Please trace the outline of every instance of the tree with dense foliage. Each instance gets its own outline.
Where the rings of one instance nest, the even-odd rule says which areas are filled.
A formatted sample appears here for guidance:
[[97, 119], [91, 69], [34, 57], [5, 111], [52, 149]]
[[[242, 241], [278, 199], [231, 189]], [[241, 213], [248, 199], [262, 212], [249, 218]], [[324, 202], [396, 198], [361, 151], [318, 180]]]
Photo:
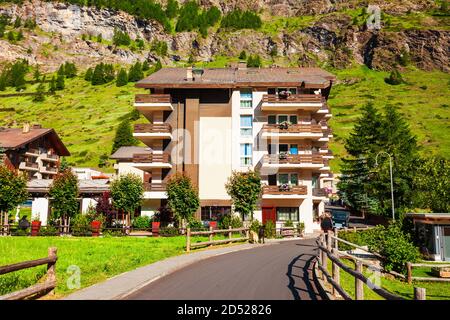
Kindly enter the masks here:
[[118, 87], [125, 86], [128, 82], [128, 75], [126, 70], [122, 68], [121, 68], [118, 74], [116, 82], [116, 86]]
[[179, 8], [178, 1], [174, 0], [168, 0], [165, 11], [166, 15], [169, 19], [172, 19], [176, 17], [178, 13]]
[[160, 60], [158, 60], [154, 67], [154, 72], [158, 71], [158, 70], [162, 69], [162, 65]]
[[77, 73], [77, 69], [74, 63], [66, 62], [64, 65], [64, 74], [66, 78], [72, 78], [76, 77]]
[[247, 66], [249, 67], [253, 67], [258, 68], [262, 66], [262, 62], [260, 56], [257, 54], [252, 55], [248, 56], [247, 62]]
[[49, 84], [48, 92], [49, 91], [51, 93], [55, 93], [57, 91], [56, 84], [56, 78], [57, 77], [53, 76], [50, 81]]
[[14, 209], [19, 205], [26, 201], [28, 197], [27, 186], [27, 180], [24, 174], [19, 173], [9, 168], [5, 165], [0, 163], [0, 213], [8, 212]]
[[176, 26], [176, 31], [179, 32], [188, 31], [199, 30], [203, 37], [206, 37], [208, 27], [212, 26], [219, 21], [221, 15], [220, 11], [217, 7], [213, 6], [206, 10], [202, 10], [199, 5], [196, 1], [186, 1], [179, 10], [179, 14]]
[[145, 61], [142, 63], [142, 69], [144, 72], [150, 70], [150, 66], [147, 60], [143, 60]]
[[388, 105], [384, 109], [384, 115], [380, 114], [373, 105], [369, 104], [362, 108], [362, 115], [357, 122], [351, 134], [346, 140], [344, 145], [349, 156], [343, 159], [341, 170], [342, 175], [338, 187], [342, 199], [356, 211], [367, 210], [372, 213], [389, 215], [391, 208], [391, 199], [389, 165], [389, 159], [382, 153], [378, 158], [378, 167], [375, 160], [379, 152], [386, 152], [392, 156], [395, 206], [400, 211], [410, 206], [414, 198], [413, 182], [416, 174], [418, 155], [418, 149], [416, 137], [412, 134], [408, 125], [396, 108]]
[[241, 60], [245, 60], [247, 59], [247, 55], [245, 50], [242, 50], [240, 53], [238, 58]]
[[56, 89], [59, 90], [63, 90], [65, 87], [65, 82], [64, 75], [57, 75], [56, 82]]
[[106, 221], [106, 225], [111, 228], [113, 220], [116, 214], [116, 211], [112, 203], [111, 194], [109, 191], [102, 193], [101, 197], [97, 198], [96, 201], [96, 206], [95, 208], [98, 215], [101, 215], [105, 217]]
[[6, 65], [2, 72], [1, 76], [5, 80], [6, 86], [15, 87], [17, 91], [24, 90], [26, 83], [25, 77], [29, 70], [29, 65], [27, 60], [23, 59], [22, 60], [18, 60], [12, 64]]
[[16, 29], [20, 28], [22, 25], [22, 21], [20, 17], [18, 16], [16, 16], [16, 18], [14, 22], [13, 27]]
[[261, 179], [258, 173], [254, 171], [242, 172], [234, 171], [228, 180], [225, 186], [227, 192], [230, 196], [235, 210], [241, 214], [243, 221], [246, 217], [250, 217], [250, 220], [253, 220], [253, 213], [256, 208], [256, 205], [261, 193]]
[[93, 70], [92, 68], [88, 68], [85, 74], [84, 79], [87, 81], [91, 82], [92, 80], [93, 74]]
[[131, 82], [136, 82], [144, 78], [144, 74], [142, 68], [142, 64], [138, 61], [133, 65], [131, 66], [128, 75], [128, 81]]
[[97, 65], [96, 65], [94, 70], [92, 74], [91, 81], [92, 85], [100, 85], [108, 83], [115, 79], [115, 73], [114, 68], [112, 64], [107, 64], [101, 63]]
[[45, 101], [45, 86], [43, 82], [41, 82], [36, 89], [36, 93], [34, 97], [33, 98], [33, 102], [41, 102]]
[[198, 190], [194, 187], [191, 180], [188, 176], [184, 175], [177, 174], [170, 178], [166, 190], [168, 198], [168, 205], [171, 210], [179, 221], [181, 226], [184, 226], [186, 222], [188, 223], [193, 220], [194, 215], [200, 206], [200, 202], [198, 194]]
[[160, 41], [156, 40], [151, 43], [151, 45], [150, 50], [160, 56], [163, 57], [167, 55], [168, 49], [167, 43], [164, 41]]
[[262, 21], [258, 14], [254, 12], [250, 11], [244, 11], [237, 9], [228, 13], [222, 18], [221, 25], [222, 28], [230, 29], [234, 30], [243, 29], [259, 29], [262, 25]]
[[385, 78], [385, 82], [391, 85], [398, 85], [404, 83], [406, 83], [405, 82], [402, 76], [398, 70], [397, 69], [393, 69], [395, 70], [392, 70], [388, 78]]
[[53, 209], [53, 218], [61, 218], [65, 220], [70, 217], [75, 216], [79, 211], [79, 206], [78, 197], [79, 193], [78, 186], [78, 181], [77, 177], [70, 168], [68, 168], [59, 172], [54, 179], [50, 187], [49, 196], [52, 198], [51, 205]]
[[117, 128], [114, 140], [112, 149], [112, 153], [113, 153], [123, 146], [130, 146], [137, 145], [137, 140], [133, 137], [133, 133], [129, 119], [124, 119], [119, 125]]
[[128, 33], [124, 32], [117, 28], [115, 28], [114, 31], [113, 38], [112, 40], [114, 45], [121, 46], [119, 45], [129, 46], [131, 43], [131, 39]]
[[115, 209], [119, 211], [128, 216], [128, 221], [130, 221], [129, 216], [132, 213], [141, 205], [143, 198], [144, 189], [142, 179], [137, 175], [129, 173], [129, 174], [122, 175], [112, 181], [110, 185], [110, 191], [113, 205]]
[[450, 191], [449, 187], [450, 175], [450, 162], [449, 160], [439, 156], [432, 156], [421, 159], [417, 164], [418, 169], [414, 178], [414, 184], [412, 189], [414, 190], [413, 205], [416, 208], [431, 209], [431, 211], [439, 213], [445, 213], [450, 212]]
[[33, 75], [33, 82], [36, 83], [40, 82], [41, 76], [42, 76], [40, 70], [39, 66], [38, 64], [35, 68]]

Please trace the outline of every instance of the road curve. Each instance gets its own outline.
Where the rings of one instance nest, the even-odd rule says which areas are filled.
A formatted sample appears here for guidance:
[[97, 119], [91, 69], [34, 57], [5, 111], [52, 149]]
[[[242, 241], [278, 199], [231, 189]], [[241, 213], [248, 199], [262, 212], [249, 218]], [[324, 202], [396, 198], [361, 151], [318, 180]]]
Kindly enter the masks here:
[[155, 281], [125, 298], [131, 300], [183, 300], [187, 299], [202, 300], [213, 300], [217, 299], [230, 300], [322, 300], [312, 278], [312, 267], [317, 248], [314, 239], [309, 240], [287, 241], [252, 249], [217, 256], [195, 263]]

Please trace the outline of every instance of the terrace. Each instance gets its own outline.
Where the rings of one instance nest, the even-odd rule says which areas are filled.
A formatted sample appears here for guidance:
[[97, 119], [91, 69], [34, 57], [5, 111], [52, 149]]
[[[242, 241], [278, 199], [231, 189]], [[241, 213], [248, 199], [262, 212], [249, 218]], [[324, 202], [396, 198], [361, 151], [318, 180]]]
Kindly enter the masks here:
[[310, 94], [290, 94], [286, 95], [274, 94], [267, 94], [263, 95], [261, 107], [261, 111], [286, 111], [303, 109], [310, 110], [318, 110], [322, 107], [325, 102], [325, 98], [320, 95]]

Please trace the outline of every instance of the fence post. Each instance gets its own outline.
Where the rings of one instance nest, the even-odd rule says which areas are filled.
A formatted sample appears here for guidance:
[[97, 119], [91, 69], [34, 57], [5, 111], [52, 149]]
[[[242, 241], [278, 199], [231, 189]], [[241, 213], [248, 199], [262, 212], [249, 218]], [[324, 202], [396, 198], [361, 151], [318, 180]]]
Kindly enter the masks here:
[[190, 227], [187, 228], [186, 237], [186, 251], [189, 252], [190, 252], [190, 240], [191, 232]]
[[331, 253], [332, 245], [332, 231], [330, 230], [328, 230], [327, 235], [327, 248]]
[[[232, 233], [230, 230], [228, 233], [228, 239], [231, 240], [232, 238]], [[231, 224], [229, 227], [229, 230], [233, 229], [232, 228]], [[232, 241], [228, 242], [231, 243], [231, 242]]]
[[339, 248], [339, 242], [337, 238], [338, 238], [338, 230], [339, 229], [335, 228], [334, 235], [335, 236], [334, 243], [334, 247], [336, 250], [337, 252]]
[[245, 232], [247, 240], [248, 242], [250, 240], [249, 233], [249, 228], [246, 228]]
[[[334, 281], [339, 285], [340, 285], [340, 269], [339, 267], [336, 263], [332, 262], [332, 276]], [[337, 297], [339, 294], [337, 290], [336, 290], [333, 285], [333, 295]], [[337, 249], [332, 249], [332, 253], [337, 255]]]
[[[363, 282], [359, 279], [355, 277], [355, 294], [356, 300], [364, 300], [364, 293]], [[355, 263], [357, 272], [362, 273], [363, 267], [363, 265], [361, 261], [356, 261]]]
[[209, 236], [209, 242], [210, 242], [209, 246], [211, 247], [213, 244], [212, 245], [213, 237], [213, 232], [212, 234], [213, 230], [213, 228], [211, 225], [209, 228], [210, 233]]
[[425, 288], [415, 287], [414, 288], [414, 300], [426, 300], [426, 290]]
[[[55, 262], [49, 263], [47, 265], [47, 277], [46, 281], [56, 281], [56, 259]], [[57, 259], [57, 248], [55, 247], [49, 247], [48, 250], [48, 257]], [[51, 294], [55, 294], [54, 289], [49, 292]]]
[[407, 283], [410, 284], [412, 283], [412, 266], [411, 262], [407, 262], [406, 264], [407, 270]]
[[[322, 252], [322, 265], [325, 270], [329, 269], [328, 268], [328, 259], [327, 252], [325, 250], [321, 250]], [[326, 246], [325, 241], [325, 234], [322, 234], [322, 239], [321, 244], [322, 246]], [[323, 278], [326, 279], [326, 278], [327, 277]]]

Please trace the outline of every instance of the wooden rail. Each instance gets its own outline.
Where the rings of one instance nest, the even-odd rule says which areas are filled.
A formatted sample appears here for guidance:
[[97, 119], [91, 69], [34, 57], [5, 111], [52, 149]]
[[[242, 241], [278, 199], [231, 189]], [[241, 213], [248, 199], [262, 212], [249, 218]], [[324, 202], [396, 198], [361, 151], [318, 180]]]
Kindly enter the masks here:
[[262, 99], [263, 103], [321, 103], [325, 102], [325, 97], [324, 99], [321, 95], [309, 94], [291, 94], [285, 97], [275, 94], [265, 94]]
[[[338, 249], [338, 241], [349, 244], [366, 251], [368, 250], [349, 242], [334, 236], [330, 230], [327, 235], [323, 234], [321, 236], [317, 241], [319, 252], [317, 259], [318, 268], [321, 272], [321, 276], [323, 280], [326, 279], [331, 285], [335, 296], [341, 295], [344, 299], [349, 300], [353, 298], [343, 289], [340, 283], [340, 268], [355, 278], [355, 296], [356, 300], [364, 300], [364, 283], [375, 293], [387, 300], [407, 300], [404, 298], [394, 294], [382, 288], [373, 282], [363, 274], [363, 270], [364, 262], [359, 259], [355, 260], [355, 267], [354, 269], [346, 265], [339, 259], [347, 256], [341, 254]], [[426, 296], [425, 289], [421, 288], [414, 288], [414, 300], [425, 300]], [[329, 274], [328, 269], [328, 259], [330, 259], [332, 263], [332, 275]], [[378, 255], [373, 253], [371, 254]]]
[[12, 272], [34, 267], [47, 264], [47, 269], [46, 278], [45, 282], [37, 284], [27, 288], [20, 290], [1, 296], [0, 295], [0, 300], [20, 300], [32, 296], [44, 293], [45, 294], [52, 292], [56, 286], [56, 272], [57, 252], [57, 248], [52, 247], [48, 249], [48, 257], [40, 259], [22, 262], [10, 265], [0, 266], [0, 275], [5, 274]]
[[170, 125], [165, 123], [160, 123], [162, 124], [135, 124], [134, 127], [134, 132], [137, 133], [171, 133], [171, 127]]
[[412, 276], [412, 271], [414, 267], [431, 267], [429, 268], [438, 267], [445, 267], [449, 268], [450, 264], [448, 264], [442, 263], [444, 264], [432, 263], [429, 264], [425, 263], [414, 263], [408, 262], [406, 263], [407, 271], [407, 281], [410, 285], [412, 282], [412, 280], [421, 281], [443, 282], [450, 282], [450, 278], [430, 277], [416, 277]]
[[[209, 231], [201, 231], [191, 232], [190, 228], [187, 228], [186, 237], [186, 252], [190, 252], [191, 248], [205, 246], [211, 246], [219, 244], [229, 243], [243, 241], [249, 241], [249, 228], [236, 228], [232, 229], [230, 225], [229, 229], [218, 230], [214, 230], [211, 226]], [[201, 235], [208, 236], [209, 240], [203, 242], [191, 243], [191, 237], [195, 235]], [[213, 240], [213, 235], [222, 233], [228, 233], [228, 239], [218, 240]], [[245, 231], [246, 236], [238, 238], [232, 238], [232, 232], [241, 232]]]
[[275, 154], [268, 155], [264, 155], [263, 162], [267, 164], [302, 164], [306, 163], [319, 164], [323, 164], [323, 159], [322, 155], [318, 154], [295, 154], [297, 155], [289, 154], [285, 155]]
[[170, 94], [136, 94], [135, 99], [135, 103], [171, 103], [171, 98]]
[[144, 189], [145, 191], [158, 192], [162, 192], [166, 191], [166, 186], [168, 186], [164, 183], [144, 183]]
[[264, 124], [262, 130], [267, 132], [284, 133], [312, 133], [323, 134], [323, 131], [321, 125], [315, 124], [292, 124], [287, 126], [287, 128], [284, 128], [278, 124]]
[[133, 154], [133, 162], [136, 163], [152, 163], [156, 162], [161, 163], [169, 163], [170, 161], [170, 154], [166, 153], [160, 154], [149, 153], [151, 154]]
[[307, 195], [307, 187], [305, 186], [291, 186], [288, 190], [284, 190], [279, 186], [265, 185], [267, 186], [263, 186], [262, 191], [263, 194], [280, 195]]

